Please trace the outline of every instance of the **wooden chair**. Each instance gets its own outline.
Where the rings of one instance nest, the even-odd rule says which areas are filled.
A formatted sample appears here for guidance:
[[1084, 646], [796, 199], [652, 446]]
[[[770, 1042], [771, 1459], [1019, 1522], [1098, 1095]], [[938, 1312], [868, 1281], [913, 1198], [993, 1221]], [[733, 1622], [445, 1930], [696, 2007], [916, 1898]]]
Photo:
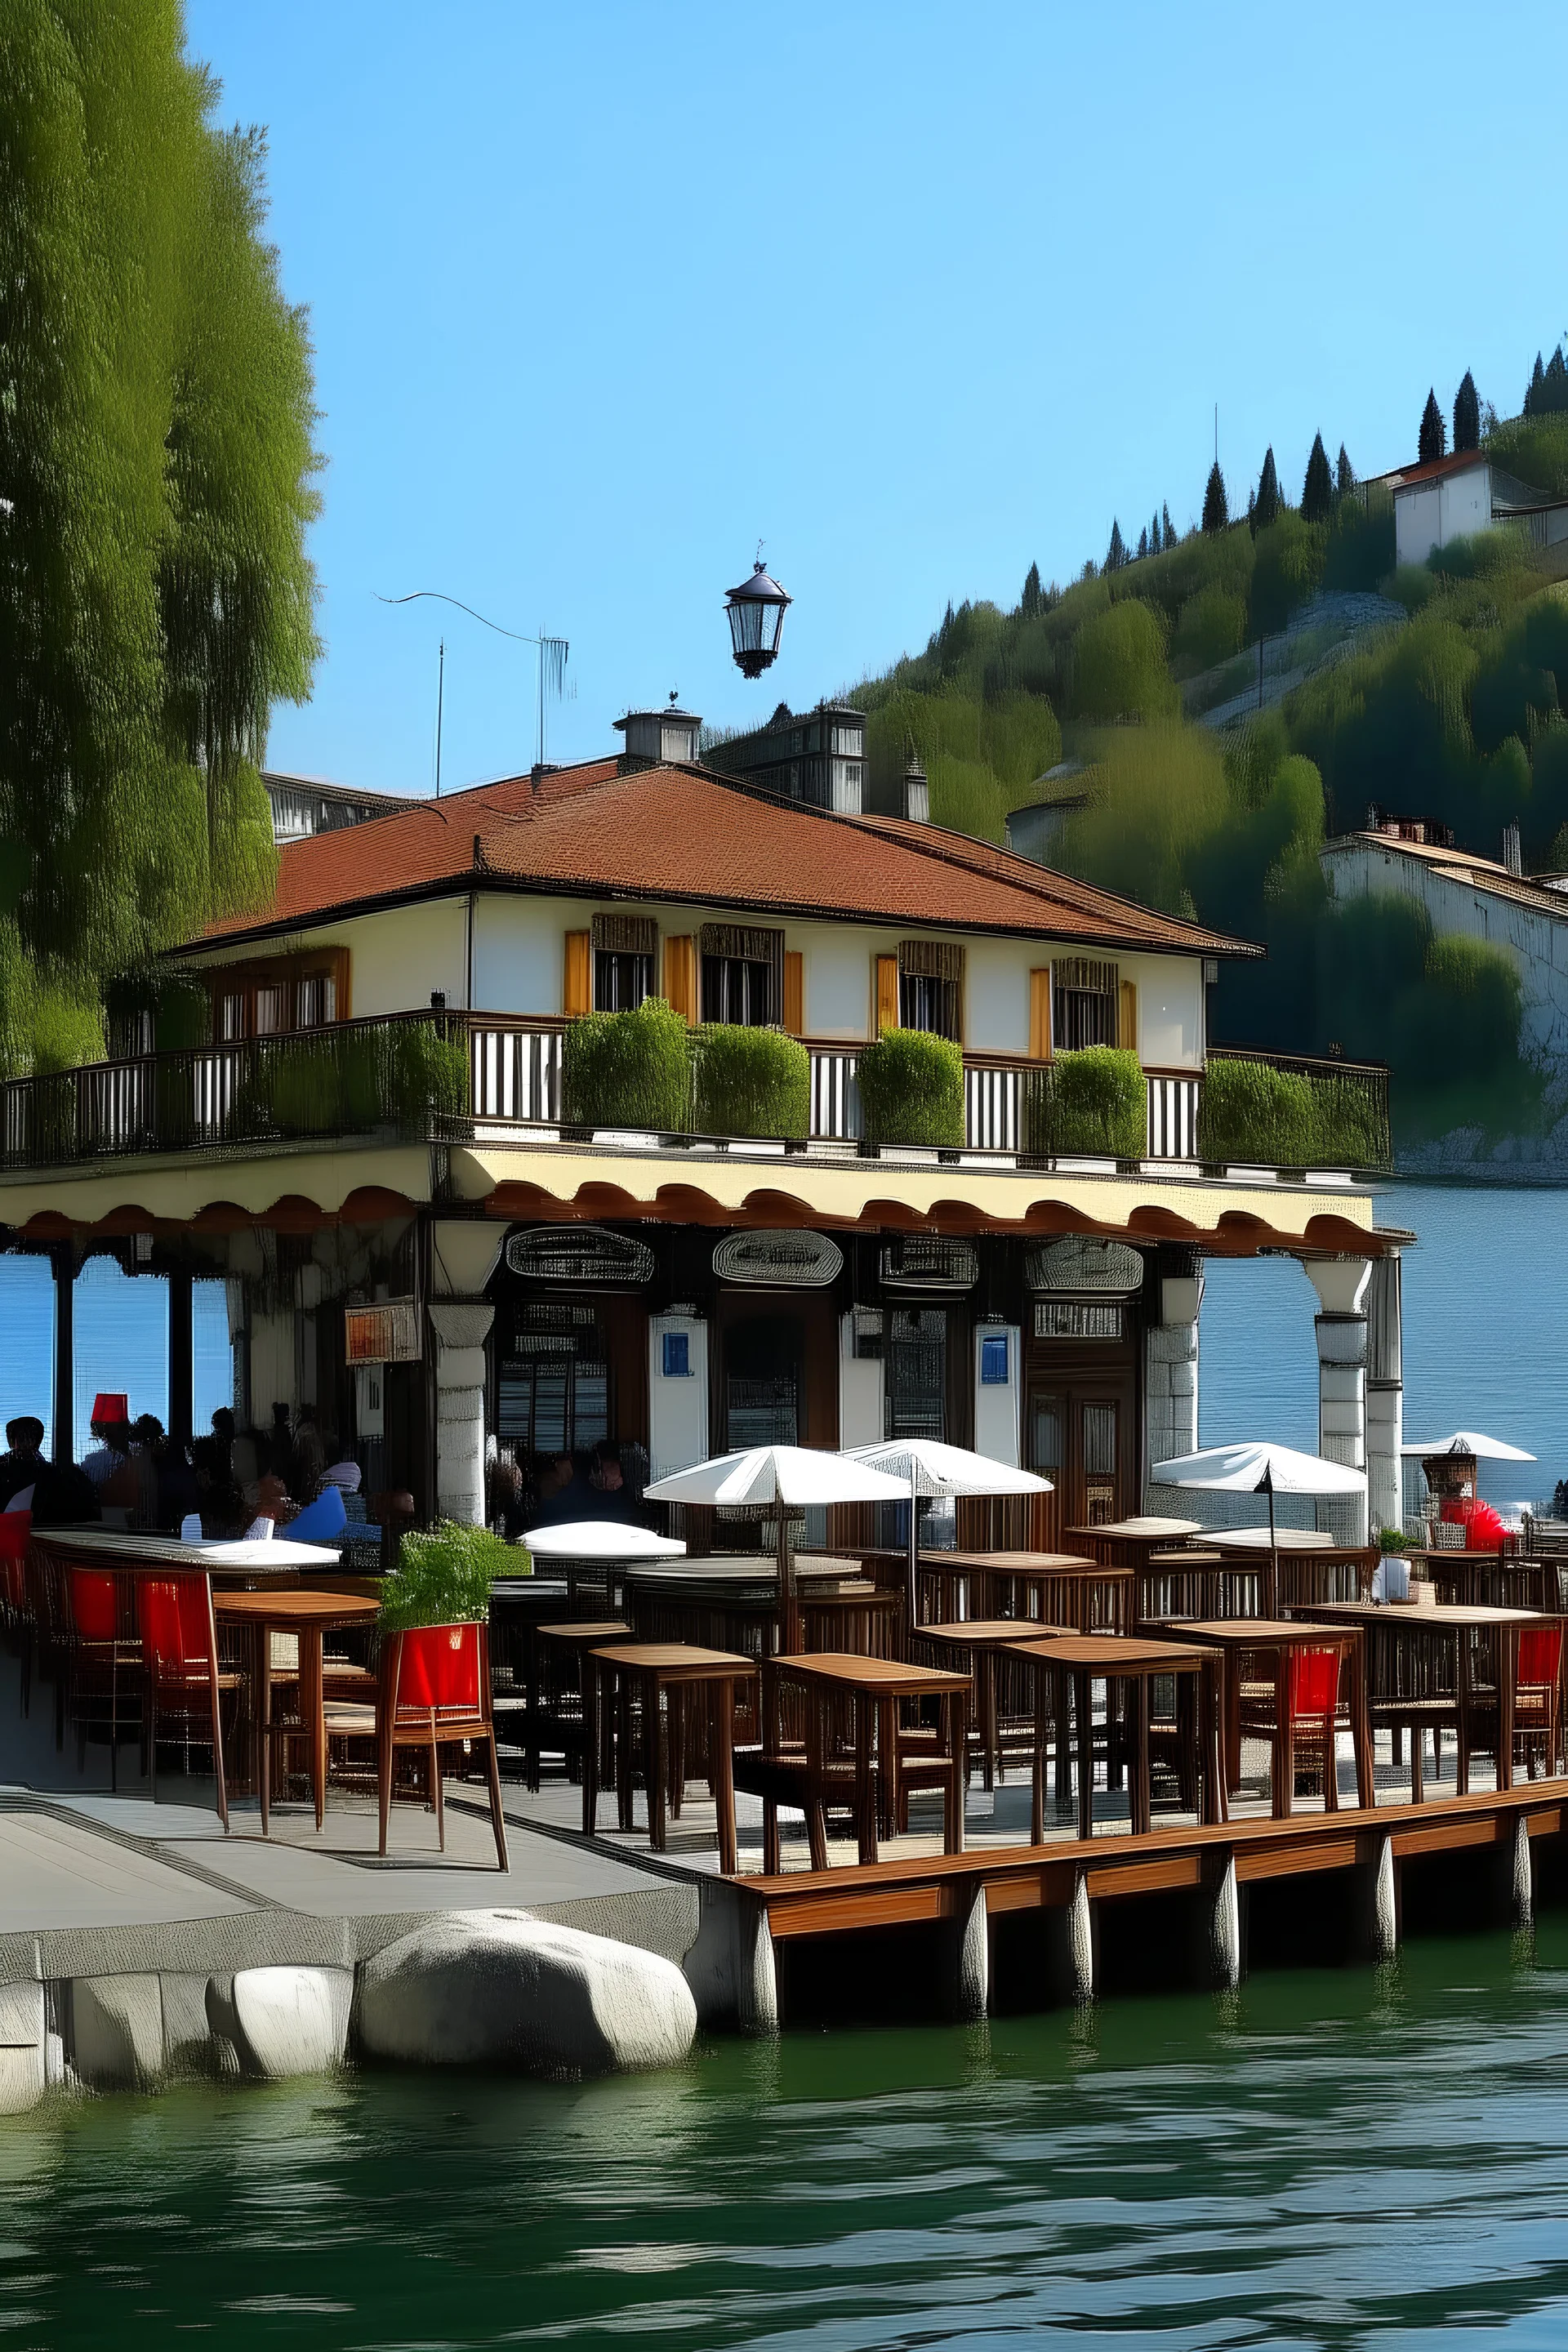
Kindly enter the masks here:
[[445, 1853], [444, 1794], [439, 1753], [443, 1746], [478, 1744], [485, 1748], [492, 1822], [500, 1871], [506, 1872], [508, 1864], [489, 1681], [488, 1627], [474, 1622], [414, 1629], [383, 1638], [378, 1690], [374, 1708], [344, 1702], [328, 1702], [325, 1712], [329, 1740], [368, 1739], [374, 1748], [380, 1812], [380, 1854], [385, 1855], [398, 1751], [418, 1751], [426, 1761], [430, 1800], [436, 1811], [440, 1850]]
[[[1515, 1645], [1500, 1640], [1500, 1670], [1508, 1672], [1511, 1651], [1513, 1676], [1513, 1746], [1516, 1759], [1521, 1741], [1529, 1777], [1536, 1779], [1538, 1762], [1548, 1778], [1553, 1776], [1561, 1749], [1561, 1687], [1564, 1627], [1559, 1622], [1520, 1628]], [[1466, 1724], [1467, 1761], [1478, 1752], [1497, 1755], [1500, 1740], [1499, 1696], [1496, 1685], [1482, 1685], [1474, 1692]]]
[[1348, 1711], [1342, 1706], [1342, 1651], [1341, 1647], [1292, 1648], [1279, 1663], [1287, 1687], [1282, 1695], [1274, 1681], [1248, 1674], [1249, 1659], [1243, 1657], [1239, 1714], [1241, 1736], [1267, 1742], [1270, 1748], [1275, 1815], [1287, 1816], [1292, 1809], [1294, 1776], [1305, 1761], [1321, 1773], [1325, 1811], [1338, 1811], [1335, 1741], [1339, 1727], [1350, 1728]]
[[139, 1577], [135, 1584], [135, 1606], [145, 1677], [144, 1748], [154, 1803], [157, 1800], [157, 1749], [164, 1726], [180, 1728], [183, 1747], [209, 1746], [213, 1755], [218, 1813], [226, 1832], [229, 1820], [221, 1712], [222, 1698], [241, 1689], [241, 1675], [219, 1666], [210, 1576], [189, 1572], [167, 1579]]

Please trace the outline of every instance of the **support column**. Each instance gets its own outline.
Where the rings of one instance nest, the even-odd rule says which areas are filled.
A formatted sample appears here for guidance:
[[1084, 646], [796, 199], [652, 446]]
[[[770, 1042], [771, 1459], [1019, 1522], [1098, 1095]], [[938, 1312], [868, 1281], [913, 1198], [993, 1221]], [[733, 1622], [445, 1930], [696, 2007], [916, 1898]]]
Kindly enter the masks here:
[[[1364, 1472], [1366, 1465], [1366, 1380], [1367, 1323], [1363, 1307], [1371, 1275], [1371, 1262], [1363, 1258], [1318, 1258], [1300, 1261], [1319, 1297], [1321, 1310], [1315, 1319], [1319, 1365], [1320, 1414], [1319, 1451], [1322, 1457]], [[1339, 1541], [1363, 1545], [1368, 1539], [1368, 1507], [1365, 1495], [1324, 1498], [1319, 1505], [1320, 1517]]]
[[1234, 1853], [1226, 1855], [1213, 1895], [1210, 1923], [1210, 1961], [1212, 1979], [1216, 1988], [1234, 1991], [1240, 1984], [1242, 1969], [1239, 1894]]
[[987, 1907], [984, 1881], [977, 1880], [954, 1886], [952, 1967], [949, 2008], [955, 2020], [969, 2022], [985, 2019], [989, 1998], [989, 1958]]
[[74, 1244], [64, 1243], [52, 1245], [49, 1253], [55, 1283], [54, 1409], [53, 1457], [58, 1466], [69, 1465], [74, 1458], [74, 1284], [77, 1269]]
[[1366, 1433], [1365, 1436], [1370, 1534], [1383, 1527], [1402, 1528], [1404, 1517], [1402, 1326], [1402, 1275], [1399, 1251], [1393, 1250], [1373, 1263], [1367, 1297]]
[[[1203, 1287], [1201, 1261], [1194, 1253], [1161, 1252], [1158, 1283], [1160, 1320], [1147, 1329], [1145, 1348], [1146, 1507], [1154, 1465], [1196, 1451], [1198, 1444], [1198, 1377], [1199, 1315]], [[1165, 1271], [1167, 1255], [1178, 1265], [1186, 1261], [1181, 1271]]]
[[1533, 1878], [1530, 1835], [1526, 1818], [1522, 1812], [1516, 1817], [1511, 1860], [1511, 1896], [1513, 1922], [1517, 1928], [1529, 1929], [1533, 1924]]
[[1395, 1958], [1398, 1947], [1398, 1916], [1396, 1874], [1392, 1836], [1385, 1833], [1380, 1840], [1372, 1874], [1370, 1895], [1372, 1958], [1380, 1964]]
[[193, 1276], [189, 1267], [175, 1267], [168, 1273], [169, 1363], [169, 1435], [181, 1443], [193, 1436], [194, 1390]]
[[434, 1374], [437, 1509], [440, 1517], [482, 1525], [485, 1516], [487, 1368], [484, 1344], [494, 1322], [494, 1307], [481, 1296], [498, 1261], [505, 1230], [491, 1222], [443, 1220], [430, 1225], [428, 1319], [436, 1339]]
[[766, 1905], [749, 1896], [737, 1896], [736, 1928], [736, 1987], [738, 2021], [742, 2032], [757, 2036], [773, 2036], [779, 2032], [779, 2011], [775, 1951]]
[[1072, 1897], [1065, 1907], [1049, 1909], [1045, 1913], [1048, 1974], [1053, 1996], [1087, 2003], [1094, 2000], [1096, 1933], [1093, 1908], [1088, 1894], [1087, 1874], [1082, 1869], [1077, 1872]]

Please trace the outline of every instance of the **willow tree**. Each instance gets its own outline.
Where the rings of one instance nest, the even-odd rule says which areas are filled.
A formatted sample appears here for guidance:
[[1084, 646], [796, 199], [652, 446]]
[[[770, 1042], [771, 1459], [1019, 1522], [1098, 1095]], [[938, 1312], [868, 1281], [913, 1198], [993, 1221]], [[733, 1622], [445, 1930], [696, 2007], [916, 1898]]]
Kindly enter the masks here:
[[259, 764], [273, 702], [306, 694], [316, 647], [304, 532], [314, 509], [310, 353], [303, 318], [281, 296], [276, 251], [263, 240], [262, 142], [216, 127], [216, 86], [184, 57], [176, 0], [7, 0], [0, 12], [0, 1064], [63, 1062], [93, 1049], [103, 986], [213, 915], [263, 898], [275, 868]]

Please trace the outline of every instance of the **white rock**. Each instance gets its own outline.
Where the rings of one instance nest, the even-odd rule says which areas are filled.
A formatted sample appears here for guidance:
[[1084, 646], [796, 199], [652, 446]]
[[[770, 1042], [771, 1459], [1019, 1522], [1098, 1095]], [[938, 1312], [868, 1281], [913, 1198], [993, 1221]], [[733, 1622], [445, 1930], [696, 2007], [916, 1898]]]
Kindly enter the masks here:
[[163, 2071], [163, 2037], [161, 1988], [156, 1975], [125, 1975], [75, 1979], [71, 1990], [71, 2056], [76, 2073], [93, 2089], [146, 2088], [159, 2082]]
[[353, 1971], [332, 1968], [275, 1966], [242, 1971], [234, 1977], [230, 1997], [237, 2046], [247, 2071], [271, 2079], [323, 2072], [341, 2064], [345, 2052], [353, 1990]]
[[672, 2065], [686, 2058], [698, 2020], [693, 1997], [679, 1967], [656, 1954], [512, 1912], [454, 1913], [396, 1941], [360, 1968], [357, 2023], [360, 2044], [370, 2056], [405, 2063], [500, 2065], [537, 2074], [589, 2074]]
[[44, 1988], [37, 1980], [23, 1980], [0, 1987], [0, 2116], [20, 2114], [33, 2107], [44, 2095], [47, 2076]]

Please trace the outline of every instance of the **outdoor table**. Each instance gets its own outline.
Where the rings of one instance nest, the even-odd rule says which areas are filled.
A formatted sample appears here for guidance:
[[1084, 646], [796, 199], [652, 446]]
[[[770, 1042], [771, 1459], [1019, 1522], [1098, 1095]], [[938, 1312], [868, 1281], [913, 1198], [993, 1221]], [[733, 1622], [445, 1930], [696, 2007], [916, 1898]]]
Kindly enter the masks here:
[[937, 1572], [939, 1605], [932, 1614], [939, 1622], [952, 1622], [967, 1614], [985, 1618], [1010, 1616], [1070, 1624], [1082, 1631], [1124, 1632], [1130, 1621], [1136, 1577], [1132, 1569], [1109, 1567], [1082, 1554], [1022, 1551], [954, 1552], [923, 1551], [920, 1556], [922, 1570]]
[[1045, 1670], [1037, 1718], [1036, 1789], [1037, 1843], [1043, 1840], [1044, 1748], [1044, 1685], [1047, 1678], [1054, 1687], [1051, 1711], [1057, 1731], [1058, 1796], [1067, 1756], [1068, 1690], [1071, 1685], [1079, 1770], [1079, 1836], [1085, 1841], [1092, 1837], [1093, 1752], [1092, 1684], [1106, 1681], [1108, 1747], [1110, 1728], [1112, 1683], [1131, 1685], [1133, 1754], [1129, 1780], [1131, 1833], [1147, 1834], [1152, 1829], [1150, 1684], [1157, 1676], [1174, 1676], [1178, 1684], [1178, 1733], [1186, 1750], [1185, 1765], [1194, 1795], [1201, 1787], [1203, 1819], [1221, 1819], [1212, 1739], [1205, 1735], [1213, 1710], [1205, 1696], [1213, 1682], [1214, 1652], [1164, 1638], [1132, 1638], [1076, 1633], [1018, 1645], [1016, 1656], [1038, 1660]]
[[[562, 1660], [570, 1661], [577, 1675], [577, 1695], [581, 1714], [575, 1735], [586, 1739], [589, 1716], [584, 1654], [591, 1647], [632, 1636], [632, 1626], [617, 1618], [541, 1622], [532, 1628], [526, 1658], [524, 1759], [525, 1783], [531, 1793], [538, 1791], [542, 1742], [546, 1721], [540, 1685], [542, 1663], [547, 1658], [557, 1670]], [[551, 1714], [550, 1726], [561, 1738], [563, 1753], [574, 1730], [560, 1703], [562, 1695], [557, 1685], [553, 1694], [558, 1703]], [[601, 1760], [600, 1771], [607, 1774], [611, 1768], [607, 1731], [604, 1733], [606, 1749]]]
[[300, 1716], [310, 1745], [310, 1770], [318, 1832], [324, 1822], [327, 1742], [323, 1698], [323, 1635], [329, 1630], [365, 1626], [377, 1617], [380, 1603], [375, 1599], [293, 1588], [269, 1591], [216, 1591], [212, 1598], [216, 1625], [247, 1628], [252, 1632], [253, 1685], [251, 1711], [262, 1833], [268, 1835], [269, 1823], [271, 1702], [270, 1635], [279, 1632], [299, 1637]]
[[1073, 1628], [1042, 1624], [1039, 1621], [1014, 1619], [970, 1620], [917, 1627], [917, 1639], [952, 1655], [970, 1675], [975, 1686], [984, 1789], [991, 1792], [1001, 1760], [998, 1696], [998, 1656], [1016, 1650], [1025, 1642], [1070, 1633]]
[[796, 1685], [806, 1698], [805, 1795], [814, 1855], [824, 1849], [819, 1818], [829, 1777], [826, 1769], [835, 1701], [851, 1700], [854, 1801], [860, 1863], [877, 1862], [879, 1811], [895, 1832], [900, 1813], [898, 1706], [902, 1699], [934, 1697], [941, 1703], [938, 1746], [927, 1762], [944, 1771], [944, 1852], [963, 1852], [964, 1758], [970, 1677], [963, 1674], [899, 1661], [827, 1653], [804, 1653], [764, 1660], [763, 1670], [763, 1756], [779, 1751], [780, 1683]]
[[666, 1849], [666, 1746], [659, 1701], [662, 1695], [706, 1685], [710, 1698], [710, 1780], [716, 1804], [720, 1870], [732, 1876], [738, 1868], [733, 1771], [734, 1685], [755, 1675], [756, 1664], [751, 1658], [689, 1644], [631, 1642], [594, 1648], [586, 1655], [584, 1832], [595, 1834], [604, 1681], [606, 1677], [618, 1685], [619, 1734], [616, 1769], [619, 1827], [627, 1832], [633, 1828], [632, 1695], [635, 1687], [641, 1695], [650, 1843], [660, 1853]]
[[[1273, 1656], [1277, 1732], [1271, 1748], [1271, 1802], [1274, 1818], [1289, 1817], [1294, 1795], [1294, 1726], [1289, 1706], [1289, 1657], [1294, 1652], [1332, 1648], [1341, 1654], [1348, 1678], [1347, 1703], [1354, 1754], [1358, 1802], [1368, 1809], [1375, 1803], [1372, 1746], [1362, 1640], [1358, 1628], [1316, 1623], [1308, 1620], [1256, 1619], [1184, 1622], [1176, 1629], [1179, 1640], [1219, 1652], [1225, 1662], [1218, 1753], [1225, 1766], [1218, 1787], [1219, 1818], [1228, 1819], [1228, 1792], [1240, 1782], [1241, 1659], [1247, 1654], [1268, 1653]], [[1326, 1771], [1334, 1769], [1331, 1755]]]
[[190, 1542], [153, 1533], [121, 1532], [91, 1526], [33, 1530], [33, 1542], [43, 1551], [61, 1554], [93, 1568], [161, 1574], [181, 1570], [209, 1572], [216, 1582], [278, 1576], [294, 1583], [301, 1571], [337, 1567], [340, 1552], [329, 1547], [293, 1542], [285, 1538]]
[[1135, 1515], [1116, 1521], [1072, 1527], [1064, 1531], [1071, 1538], [1081, 1541], [1094, 1558], [1110, 1566], [1144, 1569], [1151, 1550], [1168, 1549], [1205, 1531], [1201, 1523], [1185, 1518], [1156, 1515]]
[[[1457, 1791], [1468, 1794], [1470, 1721], [1478, 1689], [1473, 1633], [1496, 1636], [1499, 1723], [1496, 1785], [1500, 1791], [1512, 1787], [1513, 1703], [1518, 1634], [1521, 1628], [1554, 1622], [1542, 1612], [1479, 1604], [1408, 1604], [1360, 1601], [1316, 1606], [1313, 1613], [1328, 1621], [1363, 1628], [1367, 1643], [1366, 1681], [1372, 1706], [1383, 1698], [1397, 1701], [1411, 1678], [1410, 1666], [1420, 1652], [1442, 1651], [1450, 1661], [1458, 1728]], [[1413, 1736], [1412, 1801], [1422, 1801], [1419, 1732]]]
[[1414, 1564], [1420, 1563], [1440, 1602], [1521, 1608], [1555, 1612], [1563, 1601], [1557, 1563], [1510, 1552], [1455, 1550], [1431, 1547], [1405, 1555]]
[[1216, 1549], [1191, 1548], [1149, 1551], [1145, 1564], [1138, 1572], [1137, 1625], [1202, 1619], [1238, 1619], [1258, 1614], [1261, 1567], [1249, 1561], [1226, 1560]]
[[[1263, 1607], [1272, 1614], [1368, 1597], [1378, 1556], [1376, 1548], [1343, 1543], [1319, 1529], [1277, 1528], [1272, 1547], [1267, 1527], [1208, 1530], [1205, 1542], [1230, 1560], [1258, 1560], [1264, 1574]], [[1267, 1589], [1270, 1551], [1278, 1565], [1277, 1589], [1271, 1595]]]

